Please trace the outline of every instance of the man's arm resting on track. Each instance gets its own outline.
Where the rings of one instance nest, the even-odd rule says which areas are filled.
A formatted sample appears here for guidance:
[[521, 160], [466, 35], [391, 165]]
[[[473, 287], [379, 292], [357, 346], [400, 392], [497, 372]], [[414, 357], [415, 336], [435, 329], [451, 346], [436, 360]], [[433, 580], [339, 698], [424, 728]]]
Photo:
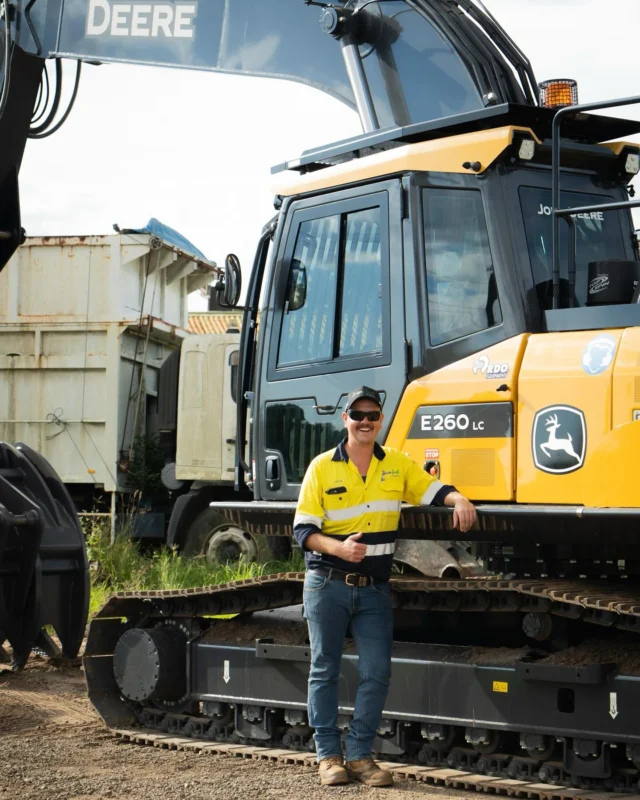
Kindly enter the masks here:
[[475, 524], [477, 514], [474, 506], [460, 493], [451, 485], [443, 484], [423, 471], [418, 464], [407, 456], [405, 463], [405, 480], [404, 501], [412, 505], [433, 505], [450, 507], [454, 509], [453, 518], [453, 527], [465, 532]]
[[450, 491], [443, 500], [444, 505], [454, 509], [453, 518], [453, 527], [459, 529], [462, 533], [467, 531], [476, 523], [477, 515], [474, 505], [465, 497], [457, 491]]

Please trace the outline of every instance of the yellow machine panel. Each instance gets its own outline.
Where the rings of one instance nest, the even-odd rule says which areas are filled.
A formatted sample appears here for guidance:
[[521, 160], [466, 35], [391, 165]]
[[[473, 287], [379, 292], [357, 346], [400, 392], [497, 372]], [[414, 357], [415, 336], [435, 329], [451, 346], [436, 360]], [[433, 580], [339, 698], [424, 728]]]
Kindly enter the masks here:
[[[517, 500], [522, 503], [577, 504], [588, 506], [608, 505], [611, 498], [611, 484], [619, 483], [617, 476], [621, 474], [624, 454], [618, 450], [614, 464], [606, 465], [612, 426], [614, 372], [623, 332], [618, 330], [596, 332], [592, 331], [530, 336], [520, 374], [518, 393]], [[624, 505], [620, 496], [611, 504]]]
[[529, 335], [520, 335], [417, 380], [408, 386], [385, 443], [406, 452], [418, 463], [437, 462], [441, 481], [454, 485], [473, 500], [508, 501], [514, 499], [515, 479], [515, 421], [514, 410], [517, 399], [518, 375]]
[[612, 425], [614, 429], [634, 421], [640, 421], [640, 328], [631, 328], [623, 331], [616, 358], [613, 382], [613, 404]]

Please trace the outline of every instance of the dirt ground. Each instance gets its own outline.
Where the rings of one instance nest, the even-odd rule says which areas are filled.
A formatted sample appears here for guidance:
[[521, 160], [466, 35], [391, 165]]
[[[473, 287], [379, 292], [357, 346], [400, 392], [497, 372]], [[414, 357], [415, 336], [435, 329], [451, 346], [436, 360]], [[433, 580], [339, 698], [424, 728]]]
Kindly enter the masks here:
[[412, 781], [400, 781], [391, 789], [368, 789], [359, 785], [343, 787], [319, 787], [314, 768], [240, 760], [228, 756], [196, 755], [119, 742], [107, 733], [86, 699], [83, 673], [80, 667], [55, 666], [37, 657], [31, 659], [22, 673], [0, 671], [0, 798], [27, 800], [167, 800], [230, 800], [259, 798], [297, 800], [319, 800], [334, 796], [362, 799], [385, 796], [389, 800], [424, 800], [428, 795], [441, 800], [451, 797], [472, 799], [478, 796], [423, 786]]

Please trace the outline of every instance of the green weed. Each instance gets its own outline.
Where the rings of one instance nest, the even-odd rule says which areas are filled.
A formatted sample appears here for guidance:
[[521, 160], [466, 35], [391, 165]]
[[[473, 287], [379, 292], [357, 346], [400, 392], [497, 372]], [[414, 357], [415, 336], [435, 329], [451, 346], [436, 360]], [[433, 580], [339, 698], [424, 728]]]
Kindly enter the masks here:
[[147, 553], [127, 535], [127, 531], [121, 532], [111, 546], [108, 526], [101, 521], [85, 526], [88, 555], [91, 567], [91, 579], [92, 587], [90, 609], [91, 615], [95, 614], [105, 603], [109, 596], [117, 592], [140, 590], [178, 589], [212, 585], [286, 571], [299, 571], [304, 569], [303, 557], [299, 551], [295, 551], [289, 560], [263, 563], [211, 564], [204, 557], [186, 558], [173, 548], [164, 547]]

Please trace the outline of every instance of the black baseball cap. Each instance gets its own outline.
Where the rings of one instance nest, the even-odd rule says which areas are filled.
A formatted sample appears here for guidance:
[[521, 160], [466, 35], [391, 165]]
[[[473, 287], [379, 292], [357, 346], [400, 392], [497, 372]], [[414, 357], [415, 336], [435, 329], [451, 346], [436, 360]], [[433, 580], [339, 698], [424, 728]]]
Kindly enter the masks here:
[[361, 399], [367, 399], [372, 401], [378, 405], [382, 410], [382, 402], [381, 397], [378, 391], [366, 386], [361, 386], [348, 394], [344, 410], [347, 412], [355, 402]]

